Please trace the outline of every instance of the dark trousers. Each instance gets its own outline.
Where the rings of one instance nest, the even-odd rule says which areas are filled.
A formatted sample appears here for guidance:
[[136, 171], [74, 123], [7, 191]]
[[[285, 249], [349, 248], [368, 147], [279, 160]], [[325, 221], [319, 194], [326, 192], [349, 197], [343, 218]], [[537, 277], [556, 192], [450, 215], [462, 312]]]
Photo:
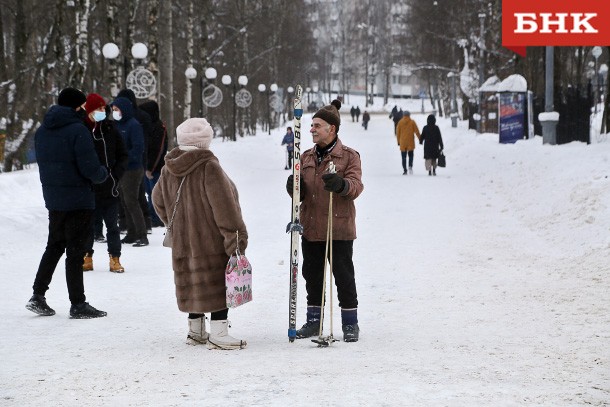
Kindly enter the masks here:
[[163, 223], [157, 215], [152, 202], [152, 191], [159, 179], [160, 175], [160, 171], [152, 173], [153, 178], [151, 179], [146, 177], [145, 182], [146, 191], [147, 199], [147, 203], [151, 221], [152, 226], [163, 226]]
[[[353, 240], [347, 240], [343, 241], [337, 240], [332, 241], [333, 259], [333, 274], [337, 291], [337, 295], [340, 308], [357, 308], [358, 303], [354, 268], [352, 259], [353, 253]], [[321, 306], [325, 258], [325, 242], [310, 242], [303, 238], [302, 240], [303, 262], [302, 273], [306, 282], [307, 300], [307, 306]], [[327, 279], [327, 291], [329, 282]]]
[[[113, 198], [111, 199], [106, 199], [96, 200], [95, 218], [99, 217], [103, 220], [107, 227], [107, 232], [106, 237], [107, 239], [108, 253], [114, 257], [121, 257], [121, 247], [120, 230], [118, 224], [120, 202], [118, 198]], [[87, 242], [87, 248], [86, 252], [92, 254], [94, 253], [93, 247], [94, 243], [94, 234], [97, 233], [95, 224], [93, 224]]]
[[287, 151], [288, 159], [287, 169], [288, 168], [292, 168], [293, 156], [294, 155], [293, 151]]
[[142, 178], [140, 185], [140, 189], [138, 197], [139, 204], [145, 221], [145, 229], [151, 229], [152, 227], [151, 217], [151, 213], [149, 209], [149, 204], [146, 193], [147, 189], [147, 179], [145, 175]]
[[408, 166], [410, 169], [413, 165], [413, 163], [414, 151], [412, 150], [410, 151], [401, 151], [402, 162], [403, 170], [407, 171], [406, 163], [406, 159], [408, 154]]
[[[214, 321], [221, 320], [226, 320], [228, 317], [228, 309], [229, 308], [218, 311], [212, 312], [211, 315], [210, 319]], [[189, 313], [188, 319], [195, 319], [200, 318], [205, 316], [205, 314]]]
[[60, 259], [65, 251], [66, 255], [65, 265], [67, 286], [71, 303], [75, 305], [86, 301], [84, 292], [83, 273], [82, 267], [86, 248], [86, 242], [91, 230], [91, 223], [93, 214], [93, 210], [78, 210], [76, 211], [49, 211], [49, 234], [47, 244], [38, 269], [33, 287], [33, 293], [44, 296], [49, 287], [55, 270]]
[[146, 238], [146, 226], [144, 216], [138, 198], [142, 181], [143, 168], [135, 170], [130, 170], [126, 171], [120, 181], [120, 195], [121, 201], [125, 214], [125, 222], [127, 230], [127, 236], [134, 239]]

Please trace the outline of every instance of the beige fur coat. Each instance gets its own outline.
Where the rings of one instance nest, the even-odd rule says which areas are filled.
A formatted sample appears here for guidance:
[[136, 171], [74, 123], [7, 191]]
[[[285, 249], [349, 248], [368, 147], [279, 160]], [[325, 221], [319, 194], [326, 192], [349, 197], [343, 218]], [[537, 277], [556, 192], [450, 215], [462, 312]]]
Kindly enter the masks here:
[[230, 255], [235, 252], [237, 244], [237, 231], [239, 231], [239, 248], [244, 255], [248, 240], [248, 235], [242, 216], [236, 187], [223, 170], [213, 153], [205, 148], [186, 151], [175, 148], [166, 155], [160, 178], [152, 193], [154, 207], [161, 220], [167, 225], [172, 215], [180, 182], [185, 177], [172, 228], [172, 261], [178, 306], [182, 312], [199, 313], [218, 311], [226, 308], [225, 295], [225, 267]]

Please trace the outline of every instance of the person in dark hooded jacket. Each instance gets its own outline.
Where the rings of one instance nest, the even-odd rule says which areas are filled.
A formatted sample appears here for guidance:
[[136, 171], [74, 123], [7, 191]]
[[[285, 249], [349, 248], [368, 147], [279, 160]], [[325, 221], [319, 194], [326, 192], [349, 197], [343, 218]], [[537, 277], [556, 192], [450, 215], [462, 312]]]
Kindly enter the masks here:
[[164, 226], [157, 214], [152, 203], [152, 191], [159, 178], [161, 170], [165, 163], [164, 158], [168, 149], [167, 132], [164, 123], [160, 120], [159, 113], [159, 105], [154, 101], [149, 101], [140, 105], [140, 109], [149, 114], [152, 121], [152, 131], [147, 144], [147, 160], [145, 172], [145, 184], [150, 216], [151, 216], [152, 226], [159, 227]]
[[72, 88], [65, 88], [59, 94], [58, 103], [49, 109], [35, 135], [35, 149], [45, 205], [49, 212], [49, 232], [47, 244], [37, 272], [33, 287], [33, 295], [26, 305], [27, 309], [39, 315], [50, 316], [56, 312], [46, 304], [45, 294], [48, 289], [58, 262], [65, 252], [66, 281], [71, 304], [70, 317], [78, 319], [104, 317], [106, 312], [95, 309], [86, 302], [82, 267], [86, 241], [95, 205], [95, 199], [91, 184], [99, 184], [105, 181], [108, 175], [107, 170], [100, 164], [89, 132], [83, 123], [86, 95], [79, 90]]
[[[122, 274], [125, 270], [120, 262], [121, 250], [120, 232], [118, 222], [120, 202], [119, 195], [119, 182], [127, 167], [128, 157], [122, 138], [117, 129], [115, 123], [107, 118], [106, 103], [102, 96], [92, 93], [87, 96], [86, 110], [87, 114], [85, 122], [91, 133], [98, 157], [109, 173], [108, 179], [104, 183], [94, 186], [95, 198], [95, 214], [105, 222], [107, 229], [107, 243], [109, 258], [109, 271]], [[93, 262], [95, 226], [92, 225], [87, 244], [87, 253], [84, 258], [83, 271], [93, 271]]]
[[134, 247], [139, 247], [148, 245], [145, 220], [138, 199], [140, 187], [144, 173], [143, 159], [144, 141], [142, 126], [134, 117], [134, 111], [132, 103], [127, 98], [119, 97], [112, 102], [113, 117], [128, 152], [128, 160], [127, 169], [119, 183], [121, 203], [125, 212], [125, 219], [128, 233], [122, 241], [124, 243], [133, 243]]
[[424, 151], [425, 167], [429, 174], [436, 176], [437, 159], [439, 158], [441, 152], [444, 148], [442, 137], [439, 127], [435, 124], [436, 120], [434, 115], [430, 114], [427, 118], [427, 125], [423, 127], [420, 139], [420, 144], [424, 144]]
[[[116, 97], [123, 97], [129, 99], [133, 107], [135, 119], [142, 125], [144, 140], [144, 145], [143, 164], [145, 171], [147, 168], [149, 143], [152, 137], [153, 128], [152, 119], [149, 113], [138, 106], [137, 99], [133, 90], [127, 88], [121, 90]], [[147, 179], [143, 175], [138, 197], [138, 201], [145, 220], [147, 231], [152, 234], [152, 227], [151, 214], [149, 208], [149, 204], [146, 195], [146, 187]]]

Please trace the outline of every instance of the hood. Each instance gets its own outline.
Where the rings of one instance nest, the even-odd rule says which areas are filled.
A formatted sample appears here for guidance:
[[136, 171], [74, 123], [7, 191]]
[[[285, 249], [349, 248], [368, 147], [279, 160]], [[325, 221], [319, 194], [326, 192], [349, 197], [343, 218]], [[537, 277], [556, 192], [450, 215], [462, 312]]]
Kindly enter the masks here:
[[213, 161], [218, 162], [218, 160], [210, 150], [204, 149], [197, 149], [186, 151], [181, 150], [178, 146], [169, 152], [165, 157], [165, 168], [167, 168], [170, 173], [178, 177], [182, 177], [188, 174], [198, 167], [208, 162]]
[[427, 124], [430, 125], [434, 125], [436, 121], [435, 116], [431, 114], [427, 118]]
[[122, 97], [118, 97], [112, 102], [111, 106], [117, 106], [121, 110], [122, 116], [121, 122], [125, 122], [127, 120], [134, 117], [134, 109], [132, 103], [126, 98]]
[[159, 113], [159, 106], [157, 102], [153, 101], [149, 101], [140, 105], [139, 108], [145, 112], [149, 114], [153, 123], [156, 122], [160, 120]]
[[83, 120], [79, 117], [77, 113], [73, 108], [62, 106], [57, 105], [53, 105], [47, 112], [44, 117], [42, 125], [46, 128], [50, 129], [54, 129], [64, 127], [71, 124], [78, 123], [83, 123]]
[[131, 102], [133, 107], [136, 108], [137, 106], [137, 100], [134, 92], [130, 89], [123, 89], [118, 93], [117, 97], [122, 97], [127, 99]]

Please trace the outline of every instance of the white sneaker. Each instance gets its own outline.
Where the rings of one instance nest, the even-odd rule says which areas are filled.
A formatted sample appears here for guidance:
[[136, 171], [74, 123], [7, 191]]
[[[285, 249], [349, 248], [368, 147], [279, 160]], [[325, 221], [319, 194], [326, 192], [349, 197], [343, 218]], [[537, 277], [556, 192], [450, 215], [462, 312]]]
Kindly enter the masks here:
[[192, 345], [206, 344], [208, 340], [209, 335], [206, 331], [205, 326], [205, 317], [201, 317], [194, 319], [188, 319], [189, 328], [189, 332], [187, 336], [187, 344]]
[[246, 348], [247, 344], [246, 341], [234, 338], [228, 334], [228, 328], [229, 324], [227, 320], [212, 320], [210, 323], [210, 333], [207, 344], [208, 349], [212, 349], [233, 350]]
[[413, 173], [413, 171], [412, 167], [408, 167], [410, 168], [408, 170], [410, 175], [414, 174]]

